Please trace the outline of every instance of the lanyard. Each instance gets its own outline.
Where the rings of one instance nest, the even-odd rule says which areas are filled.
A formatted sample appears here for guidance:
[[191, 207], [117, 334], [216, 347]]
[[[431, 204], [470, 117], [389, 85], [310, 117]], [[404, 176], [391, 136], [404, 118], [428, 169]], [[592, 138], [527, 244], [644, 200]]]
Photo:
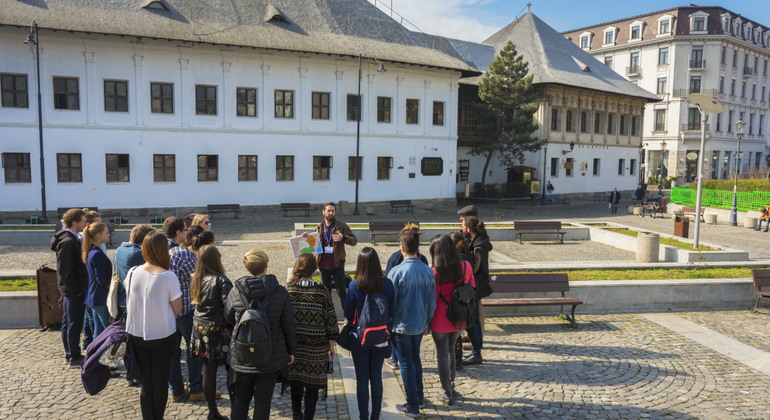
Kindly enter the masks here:
[[332, 246], [332, 242], [333, 224], [327, 228], [326, 224], [323, 224], [323, 230], [324, 238], [326, 242], [326, 246]]

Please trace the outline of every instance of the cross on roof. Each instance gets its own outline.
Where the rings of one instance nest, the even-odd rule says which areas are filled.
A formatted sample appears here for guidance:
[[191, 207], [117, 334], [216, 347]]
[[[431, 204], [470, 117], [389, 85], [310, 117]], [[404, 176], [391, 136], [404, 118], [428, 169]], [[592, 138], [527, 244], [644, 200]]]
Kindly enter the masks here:
[[532, 4], [531, 3], [527, 3], [528, 12], [530, 12], [530, 8]]

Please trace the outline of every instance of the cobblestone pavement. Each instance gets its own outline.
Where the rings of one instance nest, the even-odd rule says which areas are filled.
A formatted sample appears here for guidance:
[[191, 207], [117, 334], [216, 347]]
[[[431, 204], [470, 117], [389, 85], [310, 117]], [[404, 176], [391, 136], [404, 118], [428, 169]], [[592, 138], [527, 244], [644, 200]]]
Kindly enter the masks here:
[[756, 314], [749, 311], [719, 312], [695, 312], [679, 313], [678, 315], [683, 318], [693, 322], [743, 343], [764, 351], [770, 352], [770, 313], [766, 310], [762, 310]]
[[[764, 419], [770, 411], [770, 377], [689, 340], [659, 325], [634, 314], [581, 316], [578, 328], [573, 329], [564, 321], [551, 317], [489, 318], [486, 323], [484, 362], [457, 374], [457, 390], [465, 396], [458, 408], [448, 411], [441, 403], [441, 391], [435, 361], [435, 348], [429, 335], [423, 341], [422, 352], [426, 398], [431, 402], [423, 411], [425, 418], [438, 419], [630, 419], [651, 418], [674, 419]], [[60, 333], [56, 331], [19, 330], [0, 341], [0, 350], [6, 366], [0, 373], [1, 395], [0, 418], [92, 419], [139, 418], [139, 389], [126, 387], [124, 379], [111, 380], [106, 389], [96, 396], [88, 396], [84, 391], [77, 371], [63, 366]], [[709, 317], [697, 317], [703, 314], [681, 314], [683, 318], [705, 320], [708, 328], [736, 337], [759, 326], [766, 332], [767, 316], [737, 311], [708, 313]], [[319, 402], [317, 419], [347, 419], [349, 415], [340, 369], [336, 362], [328, 400]], [[205, 402], [167, 405], [166, 419], [204, 419], [207, 413]], [[275, 388], [271, 419], [291, 419], [290, 397]], [[230, 407], [224, 384], [224, 372], [221, 368], [217, 388], [224, 393], [218, 403], [224, 415], [229, 415]], [[764, 335], [754, 340], [766, 340]]]

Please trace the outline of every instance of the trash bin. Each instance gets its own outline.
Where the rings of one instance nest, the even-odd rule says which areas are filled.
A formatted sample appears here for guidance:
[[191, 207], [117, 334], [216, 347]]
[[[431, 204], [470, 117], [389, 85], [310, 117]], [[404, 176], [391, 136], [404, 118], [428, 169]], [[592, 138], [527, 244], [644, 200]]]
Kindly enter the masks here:
[[674, 220], [675, 224], [674, 225], [674, 235], [679, 237], [688, 238], [689, 232], [689, 218], [685, 217], [681, 217], [677, 216]]
[[62, 295], [58, 287], [58, 283], [56, 271], [44, 265], [37, 270], [37, 289], [39, 314], [39, 324], [44, 327], [49, 327], [61, 323], [63, 314], [63, 308]]

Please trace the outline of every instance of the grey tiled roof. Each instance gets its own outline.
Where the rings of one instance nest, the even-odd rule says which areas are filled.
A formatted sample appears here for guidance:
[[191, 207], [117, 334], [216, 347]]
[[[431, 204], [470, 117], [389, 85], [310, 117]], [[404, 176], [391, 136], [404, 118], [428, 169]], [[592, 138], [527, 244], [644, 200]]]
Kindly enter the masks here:
[[[142, 7], [152, 2], [148, 0], [0, 0], [0, 25], [29, 26], [34, 19], [42, 29], [49, 29], [122, 35], [293, 51], [350, 56], [368, 54], [381, 60], [459, 70], [467, 77], [481, 73], [472, 65], [468, 64], [446, 39], [410, 31], [364, 0], [161, 0], [169, 11]], [[276, 12], [280, 13], [286, 21], [265, 21]]]
[[[491, 46], [487, 49], [479, 48], [458, 49], [465, 57], [466, 61], [472, 61], [483, 71], [487, 70], [497, 51], [501, 50], [509, 41], [514, 43], [518, 52], [529, 65], [529, 72], [534, 75], [533, 84], [557, 84], [642, 98], [652, 101], [660, 101], [656, 95], [630, 82], [567, 39], [533, 14], [527, 11], [523, 16], [506, 26], [482, 43]], [[477, 84], [481, 77], [463, 78], [462, 83]]]

